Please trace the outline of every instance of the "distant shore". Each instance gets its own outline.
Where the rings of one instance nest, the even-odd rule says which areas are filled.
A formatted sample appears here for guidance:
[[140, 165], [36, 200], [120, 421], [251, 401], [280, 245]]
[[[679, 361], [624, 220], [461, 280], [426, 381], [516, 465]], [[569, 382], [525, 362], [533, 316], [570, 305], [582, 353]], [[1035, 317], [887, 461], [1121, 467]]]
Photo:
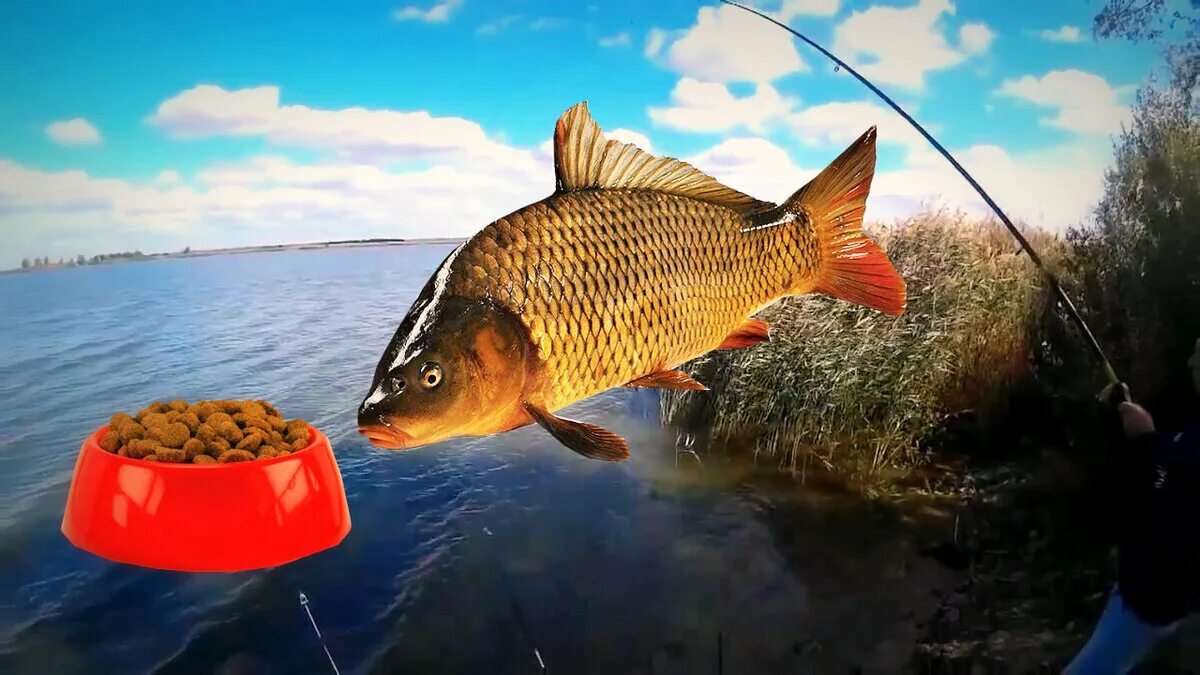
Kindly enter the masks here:
[[80, 264], [73, 262], [66, 262], [43, 264], [26, 268], [18, 267], [4, 270], [0, 270], [0, 274], [30, 273], [64, 268], [179, 258], [187, 258], [267, 252], [275, 252], [305, 250], [317, 250], [333, 248], [356, 248], [394, 246], [455, 244], [463, 242], [465, 238], [425, 238], [419, 239], [385, 238], [355, 239], [299, 243], [235, 247], [211, 249], [186, 249], [182, 251], [145, 254], [112, 256], [99, 261]]

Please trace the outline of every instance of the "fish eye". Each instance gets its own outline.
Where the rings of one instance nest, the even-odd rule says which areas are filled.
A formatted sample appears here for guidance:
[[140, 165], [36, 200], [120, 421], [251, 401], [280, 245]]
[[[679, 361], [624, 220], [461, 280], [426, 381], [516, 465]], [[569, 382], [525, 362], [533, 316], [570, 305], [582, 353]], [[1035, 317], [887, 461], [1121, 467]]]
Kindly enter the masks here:
[[440, 365], [434, 362], [430, 362], [423, 365], [420, 372], [420, 380], [423, 386], [428, 389], [432, 389], [440, 384], [443, 378], [442, 369]]

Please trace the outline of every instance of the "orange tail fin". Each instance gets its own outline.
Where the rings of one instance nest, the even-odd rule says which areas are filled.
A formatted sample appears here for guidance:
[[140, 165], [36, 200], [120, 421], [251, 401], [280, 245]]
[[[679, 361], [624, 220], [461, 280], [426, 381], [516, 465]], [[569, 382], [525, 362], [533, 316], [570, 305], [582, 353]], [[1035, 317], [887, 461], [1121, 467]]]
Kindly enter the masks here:
[[817, 176], [786, 201], [783, 206], [793, 213], [803, 213], [812, 220], [818, 239], [823, 261], [811, 290], [896, 315], [903, 314], [906, 304], [905, 284], [883, 251], [863, 233], [861, 228], [867, 198], [874, 174], [876, 155], [875, 146], [876, 132], [873, 126], [848, 148]]

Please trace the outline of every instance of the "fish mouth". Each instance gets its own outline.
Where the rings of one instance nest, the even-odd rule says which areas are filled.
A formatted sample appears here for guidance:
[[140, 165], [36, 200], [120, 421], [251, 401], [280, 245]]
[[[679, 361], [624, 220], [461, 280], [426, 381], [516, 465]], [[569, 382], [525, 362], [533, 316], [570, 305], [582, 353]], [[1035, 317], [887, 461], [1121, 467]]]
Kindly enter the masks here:
[[393, 450], [400, 450], [410, 446], [412, 440], [412, 436], [401, 430], [381, 424], [360, 424], [358, 429], [359, 433], [367, 437], [371, 444], [377, 447]]

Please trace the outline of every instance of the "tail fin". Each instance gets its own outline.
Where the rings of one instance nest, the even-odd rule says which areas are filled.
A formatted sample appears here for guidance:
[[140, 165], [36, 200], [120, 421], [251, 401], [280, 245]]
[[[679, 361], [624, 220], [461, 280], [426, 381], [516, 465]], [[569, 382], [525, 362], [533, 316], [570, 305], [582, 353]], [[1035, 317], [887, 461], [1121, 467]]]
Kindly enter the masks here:
[[811, 290], [896, 315], [903, 314], [906, 304], [905, 284], [883, 251], [861, 231], [866, 201], [874, 174], [876, 157], [876, 130], [873, 126], [819, 174], [784, 203], [784, 208], [793, 213], [804, 213], [812, 220], [823, 260]]

